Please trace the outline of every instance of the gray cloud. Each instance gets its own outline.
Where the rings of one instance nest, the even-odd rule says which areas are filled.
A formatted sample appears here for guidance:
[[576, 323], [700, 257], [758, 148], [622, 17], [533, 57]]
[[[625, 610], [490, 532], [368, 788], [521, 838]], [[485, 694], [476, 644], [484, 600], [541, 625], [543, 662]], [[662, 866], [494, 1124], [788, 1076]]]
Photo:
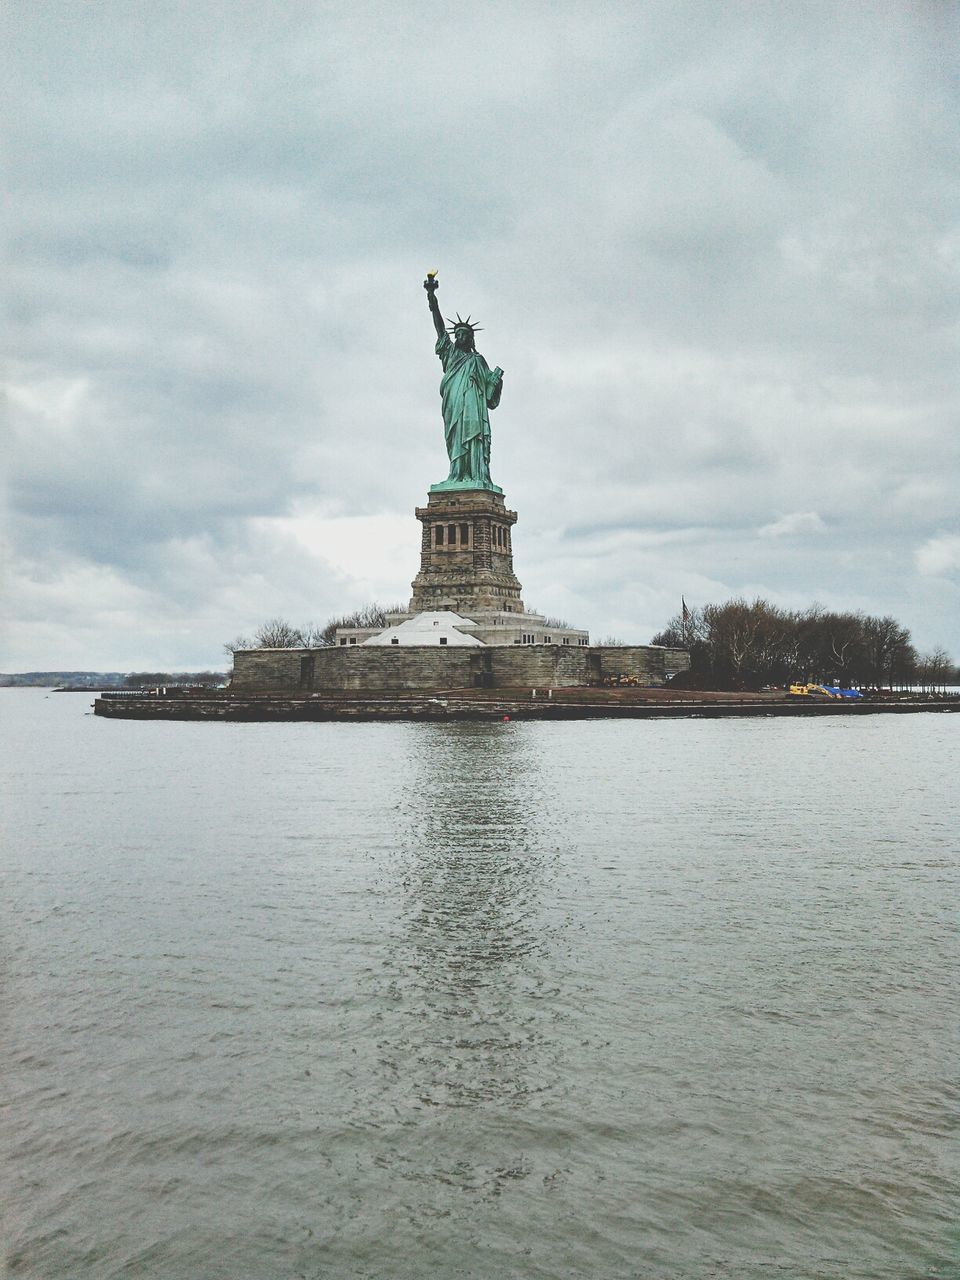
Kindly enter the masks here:
[[592, 627], [643, 641], [675, 611], [681, 591], [691, 603], [754, 591], [786, 604], [822, 603], [900, 615], [922, 646], [960, 650], [960, 573], [955, 546], [958, 471], [958, 101], [951, 75], [959, 42], [942, 8], [761, 4], [732, 13], [707, 4], [420, 7], [234, 3], [11, 4], [6, 24], [8, 151], [16, 205], [10, 222], [7, 648], [5, 667], [210, 664], [223, 641], [269, 614], [322, 618], [371, 596], [404, 598], [416, 566], [418, 531], [411, 510], [445, 470], [431, 332], [419, 282], [426, 267], [441, 267], [441, 305], [480, 316], [486, 354], [508, 370], [503, 401], [494, 418], [494, 475], [520, 513], [516, 563], [529, 602]]

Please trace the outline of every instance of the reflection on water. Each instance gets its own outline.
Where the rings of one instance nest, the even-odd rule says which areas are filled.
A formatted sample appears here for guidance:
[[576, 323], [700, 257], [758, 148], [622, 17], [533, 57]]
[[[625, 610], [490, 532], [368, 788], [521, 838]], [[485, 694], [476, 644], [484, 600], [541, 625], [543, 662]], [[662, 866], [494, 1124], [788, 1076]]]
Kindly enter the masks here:
[[403, 850], [407, 866], [402, 880], [407, 893], [408, 937], [417, 954], [422, 980], [435, 992], [460, 994], [477, 1002], [483, 989], [509, 987], [517, 970], [516, 960], [535, 951], [542, 940], [535, 925], [544, 887], [545, 859], [534, 843], [530, 800], [535, 791], [536, 766], [513, 733], [484, 725], [428, 727], [429, 735], [417, 753], [417, 768], [404, 809]]
[[[386, 966], [395, 1007], [378, 1040], [381, 1067], [397, 1070], [391, 1105], [419, 1116], [425, 1107], [441, 1118], [456, 1107], [495, 1112], [532, 1105], [556, 1078], [559, 1049], [555, 1012], [545, 1009], [544, 998], [553, 987], [542, 963], [552, 926], [542, 904], [553, 874], [553, 862], [538, 844], [531, 800], [541, 786], [539, 762], [510, 728], [490, 725], [428, 726], [417, 741], [414, 771], [401, 810], [398, 879], [402, 886], [401, 925]], [[507, 1183], [529, 1172], [521, 1150], [476, 1149], [458, 1148], [435, 1162], [409, 1161], [400, 1143], [396, 1172], [419, 1183], [432, 1178], [440, 1185], [496, 1197]], [[431, 1145], [447, 1145], [431, 1133]]]

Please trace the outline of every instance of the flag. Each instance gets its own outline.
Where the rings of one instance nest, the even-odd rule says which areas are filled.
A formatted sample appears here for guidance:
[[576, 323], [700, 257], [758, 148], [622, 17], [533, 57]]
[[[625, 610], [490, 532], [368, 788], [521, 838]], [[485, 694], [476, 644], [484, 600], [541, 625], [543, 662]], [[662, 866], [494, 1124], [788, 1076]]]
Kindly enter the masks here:
[[689, 611], [686, 605], [684, 597], [681, 597], [682, 603], [682, 621], [685, 626], [688, 622], [689, 618]]

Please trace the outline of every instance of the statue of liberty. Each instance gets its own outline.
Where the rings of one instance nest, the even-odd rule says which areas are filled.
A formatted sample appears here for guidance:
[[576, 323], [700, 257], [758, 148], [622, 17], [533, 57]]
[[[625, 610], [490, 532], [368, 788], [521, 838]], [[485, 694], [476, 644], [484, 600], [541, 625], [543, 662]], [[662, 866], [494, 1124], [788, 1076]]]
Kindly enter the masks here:
[[450, 464], [448, 480], [431, 486], [431, 492], [470, 489], [484, 489], [499, 493], [503, 491], [491, 482], [489, 467], [491, 438], [488, 412], [499, 405], [504, 371], [498, 367], [491, 371], [484, 357], [476, 351], [474, 334], [480, 329], [468, 317], [464, 321], [459, 315], [445, 327], [435, 295], [438, 285], [435, 272], [429, 272], [424, 284], [437, 336], [435, 349], [443, 368], [440, 389], [446, 446]]

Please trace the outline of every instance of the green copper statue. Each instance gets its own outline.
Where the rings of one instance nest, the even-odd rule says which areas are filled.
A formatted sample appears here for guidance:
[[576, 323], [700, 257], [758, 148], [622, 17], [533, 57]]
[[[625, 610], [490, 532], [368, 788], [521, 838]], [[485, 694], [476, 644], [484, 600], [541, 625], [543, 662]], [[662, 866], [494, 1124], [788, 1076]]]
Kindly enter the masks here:
[[449, 322], [449, 334], [445, 327], [435, 295], [438, 287], [436, 272], [429, 272], [424, 284], [437, 336], [435, 349], [444, 370], [440, 385], [446, 446], [450, 462], [449, 476], [446, 481], [431, 486], [431, 491], [484, 489], [499, 493], [501, 489], [491, 482], [489, 468], [491, 441], [489, 411], [498, 407], [501, 393], [503, 370], [498, 367], [491, 371], [484, 357], [476, 351], [474, 337], [478, 328], [469, 318]]

